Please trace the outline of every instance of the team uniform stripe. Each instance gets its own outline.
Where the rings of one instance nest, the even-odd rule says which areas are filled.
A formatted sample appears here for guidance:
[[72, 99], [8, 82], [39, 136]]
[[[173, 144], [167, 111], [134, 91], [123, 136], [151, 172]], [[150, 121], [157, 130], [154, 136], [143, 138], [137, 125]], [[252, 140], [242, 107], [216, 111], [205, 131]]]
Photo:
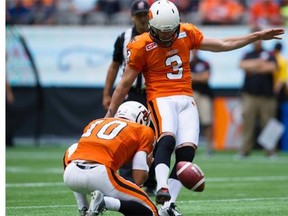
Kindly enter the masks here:
[[143, 197], [148, 198], [148, 195], [143, 191], [139, 190], [139, 189], [128, 184], [127, 183], [126, 181], [120, 181], [123, 179], [118, 178], [112, 170], [112, 173], [110, 169], [110, 172], [113, 179], [116, 183], [117, 184], [122, 187], [122, 188], [131, 192], [133, 192], [139, 195], [140, 196], [145, 196]]
[[148, 104], [150, 108], [152, 110], [154, 122], [152, 123], [154, 123], [154, 127], [156, 132], [156, 136], [157, 138], [159, 137], [161, 133], [160, 124], [161, 120], [160, 119], [160, 115], [157, 113], [160, 113], [156, 110], [158, 110], [157, 107], [157, 102], [156, 104], [155, 100], [151, 101], [150, 100]]
[[121, 177], [121, 178], [118, 177], [115, 172], [107, 168], [107, 172], [109, 176], [111, 182], [115, 187], [116, 188], [123, 193], [129, 194], [131, 196], [137, 197], [137, 199], [147, 206], [148, 206], [155, 212], [157, 212], [157, 209], [153, 202], [149, 199], [149, 197], [144, 191], [139, 188], [134, 184], [126, 180]]

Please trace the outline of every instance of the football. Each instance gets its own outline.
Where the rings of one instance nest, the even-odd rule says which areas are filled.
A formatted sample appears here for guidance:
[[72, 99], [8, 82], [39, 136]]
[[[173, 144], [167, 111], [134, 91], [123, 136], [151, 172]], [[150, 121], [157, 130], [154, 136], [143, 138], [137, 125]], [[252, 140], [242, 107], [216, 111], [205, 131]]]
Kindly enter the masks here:
[[182, 185], [188, 189], [197, 192], [201, 192], [204, 190], [205, 186], [205, 179], [203, 171], [201, 170], [199, 166], [194, 163], [189, 162], [185, 161], [180, 161], [182, 162], [178, 162], [176, 167], [177, 171], [177, 176]]

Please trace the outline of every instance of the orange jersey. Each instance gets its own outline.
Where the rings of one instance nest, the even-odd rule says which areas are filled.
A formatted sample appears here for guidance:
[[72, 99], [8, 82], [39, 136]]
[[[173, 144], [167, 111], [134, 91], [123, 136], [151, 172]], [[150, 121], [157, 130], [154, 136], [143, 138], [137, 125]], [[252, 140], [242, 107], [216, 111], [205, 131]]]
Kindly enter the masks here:
[[74, 152], [77, 148], [78, 144], [79, 143], [75, 143], [69, 147], [65, 152], [63, 158], [63, 165], [64, 171], [65, 169], [69, 163], [70, 161], [69, 162], [70, 157]]
[[85, 160], [100, 163], [110, 168], [115, 171], [119, 169], [120, 166], [132, 160], [137, 151], [144, 151], [148, 154], [152, 153], [154, 138], [154, 132], [150, 127], [141, 125], [130, 121], [118, 118], [107, 118], [105, 119], [98, 119], [91, 122], [86, 126], [80, 139], [76, 151], [69, 157], [68, 162], [69, 163], [73, 160]]
[[191, 86], [190, 57], [190, 50], [199, 48], [203, 40], [203, 35], [201, 31], [192, 24], [184, 24], [180, 23], [180, 32], [178, 37], [171, 46], [166, 48], [158, 46], [150, 37], [148, 32], [133, 38], [131, 42], [127, 46], [127, 63], [131, 69], [144, 73], [147, 96], [147, 100], [150, 101], [158, 97], [162, 97], [174, 95], [187, 95], [192, 96], [193, 92]]

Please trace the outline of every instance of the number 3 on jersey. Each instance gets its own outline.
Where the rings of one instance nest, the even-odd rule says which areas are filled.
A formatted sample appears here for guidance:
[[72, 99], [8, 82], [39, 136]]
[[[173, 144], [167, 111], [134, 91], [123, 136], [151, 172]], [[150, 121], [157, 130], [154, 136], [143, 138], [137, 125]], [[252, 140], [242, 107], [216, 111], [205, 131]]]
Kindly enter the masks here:
[[183, 72], [182, 61], [180, 57], [181, 56], [175, 55], [174, 56], [168, 57], [165, 62], [166, 66], [170, 66], [173, 65], [173, 72], [167, 73], [167, 78], [170, 79], [181, 79], [183, 76]]

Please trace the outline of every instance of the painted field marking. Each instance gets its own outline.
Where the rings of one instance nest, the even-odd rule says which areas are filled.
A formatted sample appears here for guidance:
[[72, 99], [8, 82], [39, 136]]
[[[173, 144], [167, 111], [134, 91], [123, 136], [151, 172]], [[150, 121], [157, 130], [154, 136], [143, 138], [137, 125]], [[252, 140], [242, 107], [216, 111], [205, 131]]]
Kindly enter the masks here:
[[[241, 181], [241, 182], [245, 181], [248, 182], [255, 181], [253, 182], [262, 181], [284, 181], [288, 180], [288, 176], [258, 176], [256, 177], [231, 177], [211, 178], [206, 178], [206, 182], [218, 182], [216, 183], [223, 182], [223, 183], [230, 182], [237, 182]], [[38, 182], [36, 183], [8, 183], [6, 184], [6, 188], [26, 187], [37, 187], [64, 186], [64, 183], [62, 182]]]
[[[280, 200], [288, 200], [288, 197], [268, 197], [264, 198], [252, 198], [234, 199], [230, 199], [212, 200], [196, 200], [182, 201], [178, 201], [177, 203], [181, 204], [204, 203], [202, 202], [209, 203], [214, 203], [225, 202], [223, 203], [232, 202], [251, 202], [256, 201], [254, 202], [261, 201]], [[34, 209], [53, 208], [65, 208], [78, 207], [75, 205], [51, 205], [47, 206], [25, 206], [7, 207], [6, 205], [6, 209]]]

